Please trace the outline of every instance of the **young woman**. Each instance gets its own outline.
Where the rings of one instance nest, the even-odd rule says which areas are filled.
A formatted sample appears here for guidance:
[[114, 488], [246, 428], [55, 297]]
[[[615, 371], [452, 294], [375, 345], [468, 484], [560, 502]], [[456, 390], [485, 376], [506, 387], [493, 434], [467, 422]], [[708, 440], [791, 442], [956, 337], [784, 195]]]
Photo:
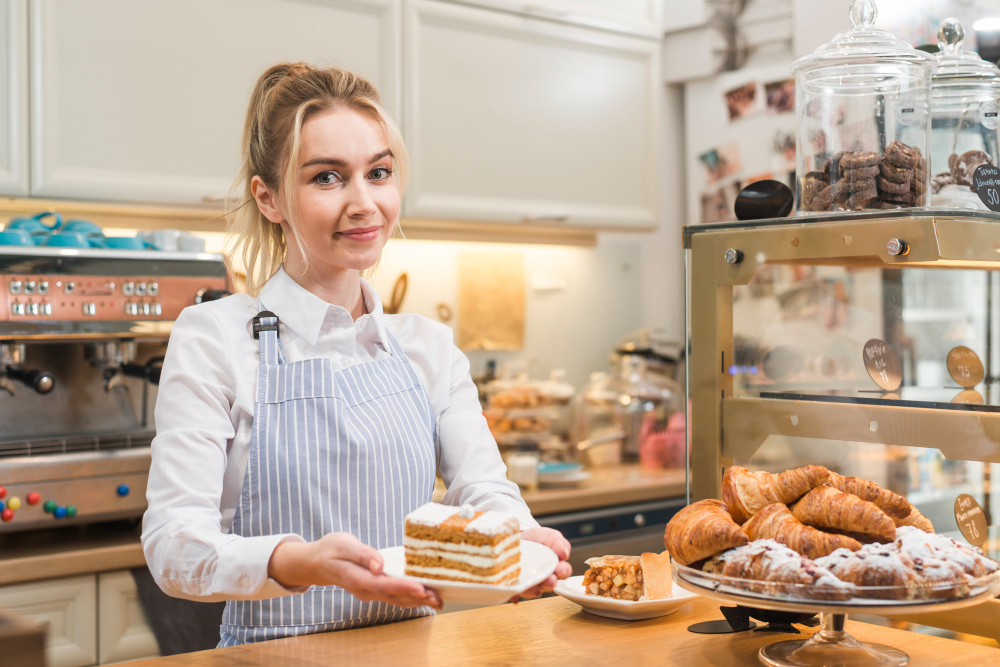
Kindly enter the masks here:
[[268, 69], [255, 84], [245, 124], [240, 185], [245, 204], [231, 218], [232, 252], [247, 268], [248, 293], [185, 309], [173, 327], [160, 384], [142, 540], [147, 562], [159, 586], [170, 595], [205, 601], [226, 600], [220, 646], [412, 618], [442, 607], [437, 595], [417, 582], [386, 576], [378, 549], [402, 545], [404, 515], [430, 499], [437, 471], [448, 487], [444, 503], [510, 511], [520, 518], [523, 539], [545, 543], [562, 559], [554, 575], [526, 596], [536, 596], [570, 574], [568, 542], [556, 531], [538, 527], [505, 470], [480, 408], [466, 357], [454, 346], [450, 328], [417, 315], [384, 315], [377, 293], [359, 275], [374, 266], [397, 223], [409, 162], [399, 131], [381, 106], [373, 84], [350, 71], [285, 63]]

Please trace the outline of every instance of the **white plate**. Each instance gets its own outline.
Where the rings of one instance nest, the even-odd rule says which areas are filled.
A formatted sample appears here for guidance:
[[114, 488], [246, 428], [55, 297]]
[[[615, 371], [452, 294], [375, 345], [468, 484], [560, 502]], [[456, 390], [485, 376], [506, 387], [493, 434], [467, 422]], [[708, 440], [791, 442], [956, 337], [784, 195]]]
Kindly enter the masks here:
[[418, 581], [438, 593], [443, 602], [486, 606], [500, 604], [517, 595], [541, 583], [554, 572], [559, 560], [555, 553], [547, 547], [539, 543], [522, 540], [520, 544], [521, 554], [521, 574], [516, 584], [504, 586], [449, 581], [411, 576], [405, 574], [405, 548], [401, 546], [378, 550], [384, 558], [384, 572], [389, 575]]
[[577, 471], [577, 472], [546, 475], [539, 475], [538, 480], [540, 486], [569, 486], [578, 484], [591, 478], [591, 473], [586, 471]]
[[558, 582], [554, 591], [559, 595], [581, 606], [586, 612], [596, 615], [621, 620], [641, 620], [660, 617], [674, 612], [698, 596], [674, 584], [671, 598], [667, 599], [635, 602], [587, 595], [583, 586], [583, 576], [575, 576]]

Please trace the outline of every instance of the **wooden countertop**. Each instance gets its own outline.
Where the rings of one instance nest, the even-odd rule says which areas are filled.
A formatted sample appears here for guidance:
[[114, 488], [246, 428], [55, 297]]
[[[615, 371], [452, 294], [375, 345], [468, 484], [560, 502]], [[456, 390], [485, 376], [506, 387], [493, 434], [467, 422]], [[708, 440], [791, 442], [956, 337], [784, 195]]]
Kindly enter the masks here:
[[[575, 487], [563, 488], [542, 488], [532, 491], [522, 491], [522, 496], [535, 517], [573, 512], [612, 506], [639, 503], [684, 496], [686, 492], [686, 478], [684, 470], [644, 470], [637, 463], [618, 466], [590, 469], [591, 478]], [[435, 489], [434, 499], [439, 502], [444, 496], [444, 487]]]
[[0, 585], [145, 566], [145, 561], [140, 541], [140, 528], [131, 522], [116, 522], [112, 523], [5, 534], [0, 537]]
[[[293, 665], [426, 665], [436, 667], [452, 665], [657, 665], [690, 667], [699, 665], [759, 667], [757, 652], [765, 644], [793, 637], [787, 634], [747, 632], [731, 635], [699, 635], [686, 631], [691, 623], [722, 618], [716, 603], [700, 597], [669, 616], [645, 621], [625, 622], [589, 615], [571, 602], [558, 597], [447, 614], [363, 629], [326, 633], [155, 659], [135, 664], [143, 667]], [[896, 646], [910, 655], [912, 665], [927, 667], [961, 664], [994, 664], [1000, 657], [999, 649], [850, 621], [846, 629], [858, 640]], [[816, 629], [806, 629], [802, 636], [809, 636]]]

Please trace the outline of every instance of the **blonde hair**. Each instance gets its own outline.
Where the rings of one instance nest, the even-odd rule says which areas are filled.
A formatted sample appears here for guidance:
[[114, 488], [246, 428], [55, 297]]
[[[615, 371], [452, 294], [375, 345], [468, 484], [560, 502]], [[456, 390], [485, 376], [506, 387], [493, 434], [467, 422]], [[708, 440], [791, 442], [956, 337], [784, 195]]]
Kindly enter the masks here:
[[282, 199], [290, 227], [296, 232], [295, 199], [302, 125], [315, 115], [340, 108], [352, 109], [381, 125], [393, 155], [395, 182], [401, 196], [405, 190], [409, 173], [409, 160], [399, 129], [382, 106], [376, 87], [364, 77], [340, 67], [319, 68], [307, 63], [283, 63], [271, 67], [260, 76], [252, 90], [241, 142], [241, 167], [229, 201], [242, 201], [242, 205], [228, 214], [226, 255], [231, 267], [241, 262], [246, 272], [246, 290], [254, 297], [286, 258], [287, 243], [280, 226], [269, 221], [258, 208], [251, 189], [251, 180], [258, 175], [267, 187]]

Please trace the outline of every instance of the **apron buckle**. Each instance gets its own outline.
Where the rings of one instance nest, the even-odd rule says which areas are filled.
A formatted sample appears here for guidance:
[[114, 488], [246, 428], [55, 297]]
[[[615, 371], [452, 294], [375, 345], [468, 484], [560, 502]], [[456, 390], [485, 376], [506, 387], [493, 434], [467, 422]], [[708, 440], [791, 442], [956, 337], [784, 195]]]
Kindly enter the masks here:
[[[253, 326], [252, 331], [254, 340], [258, 340], [260, 332], [269, 331], [273, 331], [278, 332], [278, 318], [272, 311], [261, 311], [253, 318], [252, 322]], [[275, 322], [273, 325], [265, 325], [261, 323], [261, 318], [274, 318]]]

